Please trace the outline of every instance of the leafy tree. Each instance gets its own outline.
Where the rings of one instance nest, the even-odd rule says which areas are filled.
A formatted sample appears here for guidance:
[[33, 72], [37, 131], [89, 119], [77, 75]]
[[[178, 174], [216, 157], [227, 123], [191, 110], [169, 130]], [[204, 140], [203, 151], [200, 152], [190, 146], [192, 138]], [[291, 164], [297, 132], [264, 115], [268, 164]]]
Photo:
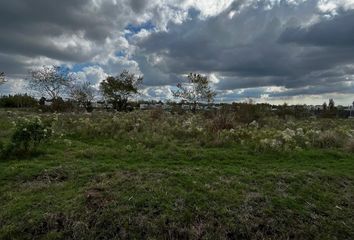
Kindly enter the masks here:
[[95, 94], [93, 88], [89, 82], [83, 82], [85, 83], [77, 84], [76, 84], [71, 87], [70, 94], [71, 98], [75, 101], [79, 103], [79, 105], [85, 108], [87, 110], [85, 111], [91, 112], [93, 109], [92, 104], [92, 100], [93, 102]]
[[323, 110], [326, 111], [327, 109], [327, 103], [325, 101], [322, 106], [323, 106]]
[[212, 90], [210, 86], [210, 82], [207, 76], [202, 76], [204, 75], [194, 73], [190, 73], [187, 77], [187, 81], [184, 83], [178, 83], [177, 86], [178, 90], [173, 92], [174, 97], [179, 98], [181, 98], [186, 101], [192, 104], [192, 111], [195, 112], [197, 106], [200, 101], [205, 101], [209, 103], [213, 101], [216, 95], [216, 92]]
[[30, 71], [30, 85], [31, 89], [39, 93], [41, 96], [45, 96], [52, 100], [60, 98], [63, 93], [67, 90], [71, 83], [76, 80], [75, 76], [71, 73], [68, 68], [52, 65], [54, 66], [44, 66], [41, 68], [34, 70]]
[[100, 89], [104, 97], [108, 102], [113, 104], [113, 108], [119, 111], [123, 111], [127, 109], [128, 99], [134, 95], [138, 93], [138, 86], [142, 83], [143, 79], [142, 77], [137, 77], [133, 74], [126, 70], [125, 69], [122, 73], [115, 77], [110, 76], [103, 80], [100, 85]]

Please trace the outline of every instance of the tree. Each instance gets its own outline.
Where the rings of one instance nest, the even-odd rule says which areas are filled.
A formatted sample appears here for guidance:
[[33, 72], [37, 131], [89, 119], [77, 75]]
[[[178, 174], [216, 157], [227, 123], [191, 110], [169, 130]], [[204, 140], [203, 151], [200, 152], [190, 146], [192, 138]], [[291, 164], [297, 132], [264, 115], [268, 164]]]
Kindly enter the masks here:
[[127, 108], [128, 99], [134, 95], [138, 93], [138, 86], [142, 83], [143, 79], [142, 77], [137, 77], [133, 74], [126, 70], [125, 69], [122, 73], [115, 77], [110, 76], [103, 80], [100, 85], [100, 89], [104, 97], [108, 102], [113, 104], [113, 108], [119, 111], [125, 111]]
[[328, 106], [330, 111], [336, 110], [335, 109], [335, 103], [333, 99], [329, 99], [329, 103]]
[[44, 66], [41, 68], [34, 70], [30, 71], [30, 85], [31, 89], [37, 92], [42, 96], [45, 96], [53, 100], [59, 99], [63, 93], [67, 90], [71, 83], [75, 81], [75, 76], [70, 72], [68, 68], [52, 65], [54, 66]]
[[323, 106], [323, 110], [326, 111], [327, 109], [327, 103], [325, 101], [322, 106]]
[[177, 91], [173, 91], [173, 96], [177, 98], [181, 98], [186, 101], [192, 104], [192, 111], [195, 112], [197, 106], [200, 101], [205, 101], [209, 103], [213, 101], [216, 95], [216, 92], [212, 90], [210, 86], [210, 82], [207, 76], [202, 76], [204, 75], [194, 73], [190, 73], [187, 77], [187, 81], [184, 83], [178, 83], [177, 86], [178, 90]]
[[70, 91], [70, 95], [72, 99], [79, 103], [79, 105], [85, 108], [87, 110], [86, 111], [90, 112], [93, 110], [92, 103], [93, 99], [94, 101], [95, 94], [94, 90], [90, 83], [88, 82], [83, 82], [85, 83], [77, 84], [76, 84], [72, 86]]
[[5, 73], [4, 72], [0, 72], [0, 85], [5, 82]]

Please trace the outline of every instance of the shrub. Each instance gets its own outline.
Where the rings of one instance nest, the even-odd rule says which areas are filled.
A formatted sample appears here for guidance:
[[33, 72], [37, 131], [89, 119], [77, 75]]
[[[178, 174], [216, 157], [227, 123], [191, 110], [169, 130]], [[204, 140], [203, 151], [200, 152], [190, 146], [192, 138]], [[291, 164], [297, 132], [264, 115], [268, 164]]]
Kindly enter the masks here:
[[28, 154], [36, 151], [40, 143], [49, 138], [52, 134], [51, 124], [47, 122], [47, 123], [42, 122], [40, 118], [36, 117], [37, 118], [30, 119], [24, 118], [20, 120], [16, 123], [16, 127], [15, 131], [12, 136], [10, 146], [7, 153], [20, 154]]
[[354, 138], [351, 138], [346, 142], [345, 146], [345, 150], [351, 153], [354, 153]]
[[215, 115], [209, 122], [207, 125], [208, 130], [211, 132], [219, 132], [223, 130], [228, 130], [233, 129], [233, 121], [232, 117], [227, 115], [228, 114], [221, 112], [219, 112], [215, 114]]
[[316, 147], [325, 148], [331, 148], [338, 147], [342, 146], [343, 142], [341, 136], [340, 138], [339, 134], [334, 131], [330, 130], [328, 130], [320, 133], [316, 139], [315, 138], [314, 143]]

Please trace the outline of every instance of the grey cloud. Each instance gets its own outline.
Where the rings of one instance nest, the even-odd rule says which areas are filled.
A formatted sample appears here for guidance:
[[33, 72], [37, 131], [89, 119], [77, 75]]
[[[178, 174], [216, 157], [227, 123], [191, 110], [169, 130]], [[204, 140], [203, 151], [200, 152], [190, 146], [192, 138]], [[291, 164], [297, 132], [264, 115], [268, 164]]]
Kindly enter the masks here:
[[280, 37], [280, 42], [287, 43], [294, 43], [312, 45], [317, 46], [340, 47], [354, 47], [354, 11], [343, 12], [343, 11], [336, 16], [330, 19], [325, 19], [317, 23], [306, 28], [300, 27], [293, 28], [289, 28], [284, 31]]
[[[215, 86], [221, 90], [265, 87], [268, 86], [280, 86], [292, 89], [298, 94], [311, 94], [316, 92], [320, 94], [324, 92], [337, 91], [331, 84], [340, 84], [345, 80], [344, 76], [353, 73], [346, 66], [354, 63], [353, 47], [354, 43], [353, 33], [354, 23], [352, 11], [340, 12], [338, 16], [330, 19], [321, 18], [321, 21], [307, 28], [303, 27], [318, 13], [317, 5], [318, 1], [306, 1], [295, 6], [284, 1], [267, 10], [261, 2], [244, 8], [241, 12], [237, 12], [233, 18], [228, 17], [230, 12], [239, 10], [240, 4], [231, 6], [228, 10], [217, 16], [203, 20], [193, 17], [182, 25], [170, 24], [167, 32], [156, 32], [140, 44], [142, 55], [157, 54], [164, 59], [163, 62], [153, 67], [159, 71], [172, 73], [176, 75], [196, 71], [207, 73], [217, 73], [220, 77], [220, 82]], [[321, 88], [325, 83], [329, 87], [325, 91]], [[312, 91], [303, 90], [310, 86]], [[325, 37], [332, 38], [327, 40], [320, 37]], [[170, 80], [166, 83], [171, 84]]]
[[[107, 37], [115, 38], [118, 32], [123, 30], [130, 20], [135, 18], [132, 13], [131, 6], [124, 1], [117, 1], [117, 5], [112, 1], [102, 1], [102, 3], [96, 6], [93, 1], [81, 0], [63, 0], [59, 1], [51, 0], [13, 0], [9, 1], [0, 1], [0, 27], [1, 31], [0, 40], [0, 62], [8, 62], [2, 65], [2, 70], [11, 74], [13, 68], [18, 67], [18, 73], [23, 73], [27, 65], [19, 60], [13, 61], [2, 58], [6, 55], [12, 55], [18, 58], [28, 57], [35, 58], [43, 57], [64, 62], [80, 63], [81, 62], [90, 61], [104, 45]], [[11, 63], [16, 65], [12, 67]], [[73, 39], [76, 35], [77, 39]], [[73, 45], [72, 41], [76, 41]]]
[[[87, 63], [99, 66], [108, 74], [115, 74], [123, 68], [141, 71], [144, 75], [146, 85], [156, 87], [174, 85], [181, 80], [182, 75], [189, 72], [214, 73], [220, 80], [215, 86], [223, 98], [242, 99], [247, 93], [251, 97], [261, 96], [267, 86], [280, 86], [286, 88], [286, 92], [269, 94], [275, 97], [333, 93], [352, 93], [347, 77], [354, 74], [354, 10], [338, 10], [335, 17], [327, 17], [318, 10], [319, 0], [297, 1], [275, 1], [267, 0], [255, 1], [235, 0], [228, 9], [215, 16], [201, 18], [199, 10], [178, 8], [183, 4], [191, 4], [186, 1], [164, 0], [143, 1], [137, 0], [104, 0], [100, 1], [84, 0], [16, 0], [0, 1], [0, 68], [14, 78], [18, 79], [35, 63], [42, 63], [43, 58], [64, 63]], [[121, 41], [116, 41], [124, 35], [124, 28], [129, 24], [137, 25], [149, 21], [157, 26], [149, 36], [139, 35]], [[129, 51], [129, 56], [114, 58], [114, 52], [119, 52], [121, 47]], [[318, 22], [309, 24], [318, 15]], [[239, 94], [238, 89], [249, 89]], [[187, 10], [188, 17], [184, 18]]]

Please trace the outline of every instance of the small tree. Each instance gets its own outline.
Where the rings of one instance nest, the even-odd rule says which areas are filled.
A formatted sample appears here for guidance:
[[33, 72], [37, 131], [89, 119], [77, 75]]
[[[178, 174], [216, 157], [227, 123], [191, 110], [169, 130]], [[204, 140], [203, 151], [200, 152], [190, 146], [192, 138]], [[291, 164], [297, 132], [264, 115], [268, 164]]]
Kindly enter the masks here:
[[328, 110], [327, 109], [327, 103], [325, 101], [322, 106], [324, 111]]
[[70, 94], [71, 98], [77, 102], [80, 106], [85, 108], [87, 110], [85, 111], [91, 112], [93, 109], [92, 105], [92, 101], [94, 100], [95, 95], [94, 90], [90, 83], [88, 82], [83, 82], [85, 83], [77, 84], [76, 84], [71, 87]]
[[185, 83], [178, 83], [177, 86], [178, 90], [177, 91], [173, 91], [173, 96], [177, 98], [181, 98], [186, 101], [192, 104], [192, 111], [195, 112], [197, 106], [200, 101], [205, 101], [209, 103], [213, 101], [216, 95], [216, 92], [212, 90], [210, 86], [210, 82], [207, 77], [200, 74], [192, 73], [190, 73], [187, 78], [187, 82]]
[[328, 107], [330, 111], [336, 110], [335, 109], [335, 103], [333, 99], [329, 99], [329, 102]]
[[45, 96], [53, 100], [59, 99], [63, 93], [67, 90], [70, 85], [75, 79], [74, 75], [70, 72], [68, 68], [52, 65], [54, 66], [44, 66], [40, 69], [32, 70], [30, 73], [30, 88], [35, 91], [39, 93], [41, 96]]
[[143, 79], [142, 77], [137, 77], [133, 74], [128, 72], [130, 71], [124, 70], [121, 74], [115, 77], [110, 76], [103, 80], [100, 85], [100, 89], [104, 97], [108, 102], [113, 104], [113, 108], [119, 111], [123, 111], [127, 109], [128, 98], [138, 93], [138, 86], [142, 83]]

